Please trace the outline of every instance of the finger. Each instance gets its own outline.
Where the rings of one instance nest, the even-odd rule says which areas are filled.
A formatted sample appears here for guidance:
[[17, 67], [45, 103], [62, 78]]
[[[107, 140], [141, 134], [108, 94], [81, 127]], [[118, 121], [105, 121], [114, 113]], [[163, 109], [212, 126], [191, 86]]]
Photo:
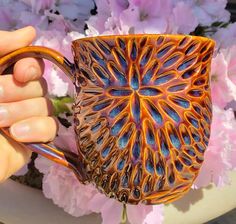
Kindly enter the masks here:
[[44, 63], [42, 59], [28, 58], [27, 58], [17, 61], [14, 67], [14, 71], [13, 74], [15, 79], [20, 82], [27, 82], [33, 80], [39, 79], [43, 74], [44, 70]]
[[8, 103], [0, 104], [0, 127], [7, 127], [21, 120], [36, 116], [48, 116], [53, 114], [53, 106], [52, 102], [48, 99], [46, 98], [41, 97], [37, 98], [29, 99], [25, 100], [11, 103]]
[[0, 31], [0, 57], [6, 54], [22, 47], [24, 47], [29, 45], [32, 43], [36, 36], [36, 30], [31, 26], [30, 26], [14, 31], [10, 32], [6, 31]]
[[13, 174], [21, 168], [29, 161], [31, 155], [31, 151], [29, 150], [24, 146], [22, 146], [17, 143], [4, 134], [0, 134], [0, 140], [1, 144], [0, 153], [0, 162], [1, 166], [0, 173], [0, 183], [4, 181]]
[[3, 75], [5, 76], [0, 76], [0, 103], [4, 103], [16, 101], [24, 100], [26, 99], [39, 97], [44, 96], [47, 92], [47, 84], [46, 79], [42, 78], [36, 81], [32, 81], [25, 83], [21, 83], [15, 80], [12, 75]]
[[58, 128], [58, 122], [55, 118], [51, 117], [33, 117], [18, 122], [13, 124], [10, 128], [10, 132], [13, 138], [18, 141], [23, 142], [47, 142], [51, 141], [55, 138]]

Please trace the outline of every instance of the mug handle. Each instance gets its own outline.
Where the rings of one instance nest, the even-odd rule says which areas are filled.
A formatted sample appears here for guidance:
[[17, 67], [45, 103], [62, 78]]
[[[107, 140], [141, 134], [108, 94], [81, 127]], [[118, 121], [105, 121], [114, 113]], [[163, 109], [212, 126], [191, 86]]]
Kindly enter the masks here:
[[[60, 53], [52, 49], [46, 47], [36, 46], [29, 46], [17, 50], [10, 53], [0, 58], [0, 75], [2, 75], [5, 70], [9, 67], [16, 62], [21, 59], [30, 57], [47, 59], [48, 60], [55, 64], [70, 78], [73, 83], [75, 83], [75, 67], [73, 63], [72, 63]], [[74, 171], [81, 182], [85, 182], [87, 180], [86, 173], [83, 168], [81, 163], [79, 163], [77, 155], [71, 152], [61, 149], [53, 144], [53, 142], [46, 143], [24, 143], [18, 142], [18, 144], [24, 145], [29, 149], [55, 162], [71, 169]], [[1, 131], [8, 137], [14, 140], [14, 139], [10, 134], [8, 128], [0, 128]]]

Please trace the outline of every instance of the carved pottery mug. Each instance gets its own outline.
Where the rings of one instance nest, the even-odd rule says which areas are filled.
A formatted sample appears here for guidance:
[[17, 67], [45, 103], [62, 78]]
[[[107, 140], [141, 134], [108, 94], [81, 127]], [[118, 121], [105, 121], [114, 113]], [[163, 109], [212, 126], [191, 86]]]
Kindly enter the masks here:
[[[70, 63], [66, 58], [59, 53], [49, 48], [34, 46], [26, 47], [15, 51], [0, 59], [0, 73], [19, 59], [27, 57], [32, 57], [48, 59], [60, 67], [74, 84], [76, 92], [75, 101], [73, 105], [74, 117], [74, 128], [76, 135], [78, 155], [55, 147], [53, 143], [45, 144], [29, 143], [23, 144], [32, 150], [52, 160], [73, 170], [81, 183], [94, 183], [101, 192], [124, 203], [138, 204], [140, 202], [146, 204], [153, 204], [168, 203], [182, 197], [190, 188], [198, 173], [204, 159], [204, 153], [207, 147], [210, 135], [210, 128], [212, 117], [212, 110], [209, 79], [210, 64], [215, 44], [213, 40], [203, 37], [183, 35], [154, 35], [141, 34], [137, 35], [123, 35], [88, 37], [72, 41], [72, 50], [74, 57], [74, 64]], [[8, 129], [2, 128], [3, 133], [9, 135]]]

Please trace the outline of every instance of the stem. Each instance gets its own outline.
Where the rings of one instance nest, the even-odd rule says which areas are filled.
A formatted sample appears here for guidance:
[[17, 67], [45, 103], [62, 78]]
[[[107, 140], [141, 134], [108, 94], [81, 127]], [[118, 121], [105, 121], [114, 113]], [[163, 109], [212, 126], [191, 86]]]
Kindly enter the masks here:
[[126, 224], [127, 222], [127, 208], [125, 203], [123, 203], [122, 215], [121, 220], [121, 224]]

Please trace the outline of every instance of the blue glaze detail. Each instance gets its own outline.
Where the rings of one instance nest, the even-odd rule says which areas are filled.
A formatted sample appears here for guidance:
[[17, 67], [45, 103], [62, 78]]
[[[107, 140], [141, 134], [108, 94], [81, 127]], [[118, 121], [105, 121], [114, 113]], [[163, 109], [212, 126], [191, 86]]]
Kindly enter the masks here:
[[136, 59], [137, 55], [137, 48], [135, 42], [133, 42], [132, 46], [131, 55], [130, 56], [133, 61]]
[[99, 64], [100, 65], [103, 67], [107, 66], [106, 65], [105, 61], [101, 58], [93, 51], [91, 51], [91, 54], [92, 56]]
[[183, 164], [179, 161], [177, 161], [179, 160], [175, 161], [175, 166], [178, 171], [181, 172], [183, 168]]
[[194, 157], [196, 155], [193, 148], [191, 147], [189, 147], [186, 151], [187, 154]]
[[193, 105], [194, 110], [199, 114], [201, 115], [201, 109], [197, 106], [195, 106]]
[[132, 89], [137, 90], [139, 89], [139, 77], [137, 76], [139, 76], [135, 69], [133, 69], [133, 73], [131, 75], [131, 83], [130, 84]]
[[163, 121], [161, 114], [159, 112], [155, 106], [151, 104], [148, 104], [148, 109], [152, 117], [157, 123], [161, 125]]
[[184, 164], [188, 166], [191, 166], [192, 165], [192, 161], [190, 159], [183, 157], [181, 159]]
[[193, 89], [195, 90], [191, 90], [188, 92], [191, 96], [198, 97], [202, 96], [202, 94], [203, 94], [201, 90]]
[[203, 129], [205, 130], [203, 131], [205, 136], [208, 138], [210, 138], [210, 134], [208, 130], [207, 129]]
[[202, 75], [205, 74], [207, 69], [205, 68], [207, 67], [204, 67], [201, 72]]
[[162, 165], [159, 161], [159, 164], [158, 162], [156, 166], [156, 170], [159, 176], [160, 174], [161, 176], [165, 174], [165, 170], [163, 164]]
[[204, 62], [206, 62], [210, 57], [211, 53], [209, 53], [201, 60]]
[[94, 112], [95, 111], [99, 111], [109, 106], [110, 106], [110, 105], [112, 101], [113, 100], [106, 100], [108, 101], [101, 102], [98, 104], [94, 106], [93, 107]]
[[177, 84], [179, 85], [172, 86], [168, 88], [168, 91], [171, 92], [175, 92], [180, 91], [185, 89], [186, 85], [187, 84]]
[[175, 75], [173, 74], [167, 74], [169, 75], [162, 76], [157, 78], [154, 82], [155, 85], [160, 85], [166, 83], [175, 77]]
[[203, 116], [205, 120], [208, 124], [210, 124], [210, 120], [206, 114], [204, 113], [203, 112]]
[[205, 148], [201, 143], [197, 143], [195, 146], [197, 150], [201, 153], [204, 153], [205, 152]]
[[167, 54], [168, 52], [172, 47], [173, 46], [168, 46], [158, 52], [157, 54], [157, 58], [160, 58]]
[[150, 128], [147, 128], [146, 135], [146, 139], [148, 144], [152, 146], [153, 145], [155, 144], [155, 138], [154, 134]]
[[127, 173], [125, 173], [122, 178], [121, 181], [122, 187], [124, 188], [128, 188], [129, 176], [128, 177]]
[[134, 118], [134, 122], [135, 120], [136, 124], [139, 124], [140, 122], [140, 115], [141, 113], [140, 108], [141, 110], [140, 105], [140, 100], [138, 95], [136, 93], [134, 96], [134, 102], [132, 102], [132, 114]]
[[203, 141], [206, 146], [208, 146], [209, 142], [209, 140], [205, 138], [203, 138]]
[[184, 73], [182, 76], [183, 79], [187, 79], [191, 77], [195, 74], [195, 72], [192, 68], [192, 70], [189, 70], [185, 72]]
[[174, 172], [173, 174], [172, 172], [168, 179], [169, 183], [169, 184], [173, 184], [175, 180]]
[[140, 143], [137, 141], [136, 140], [133, 146], [132, 153], [132, 154], [135, 160], [139, 159], [140, 157]]
[[161, 179], [159, 179], [156, 185], [157, 186], [157, 190], [161, 190], [163, 187], [165, 183], [165, 181], [162, 177]]
[[191, 144], [191, 140], [190, 136], [186, 133], [182, 133], [183, 138], [186, 145], [190, 145]]
[[164, 140], [162, 138], [161, 143], [161, 151], [164, 157], [168, 157], [170, 153], [168, 146]]
[[110, 144], [109, 146], [108, 146], [103, 149], [101, 154], [103, 158], [106, 158], [110, 152], [112, 147], [111, 146]]
[[110, 81], [109, 78], [107, 78], [99, 68], [95, 67], [94, 66], [94, 70], [98, 76], [99, 76], [106, 86], [110, 85]]
[[149, 192], [150, 188], [150, 187], [149, 183], [146, 183], [144, 189], [145, 194], [146, 193]]
[[153, 174], [154, 172], [154, 167], [153, 162], [148, 159], [146, 162], [146, 168], [149, 173]]
[[123, 127], [125, 123], [127, 118], [125, 117], [122, 118], [115, 123], [111, 129], [111, 135], [115, 136], [118, 135], [118, 134], [121, 130]]
[[190, 105], [189, 101], [185, 100], [184, 98], [177, 97], [170, 99], [173, 100], [171, 101], [178, 105], [184, 108], [189, 108], [190, 106]]
[[128, 96], [132, 94], [132, 91], [127, 89], [112, 89], [109, 91], [110, 95], [117, 96]]
[[134, 185], [136, 186], [140, 184], [141, 176], [141, 170], [140, 169], [137, 171], [137, 175], [136, 173], [134, 180]]
[[201, 139], [199, 135], [195, 132], [191, 134], [193, 135], [192, 136], [195, 141], [199, 142]]
[[185, 52], [186, 55], [191, 54], [196, 48], [196, 44], [191, 44], [193, 45], [189, 46]]
[[114, 118], [118, 115], [124, 110], [128, 103], [127, 101], [124, 102], [116, 106], [110, 111], [109, 116], [110, 118]]
[[91, 131], [95, 132], [99, 130], [101, 127], [101, 122], [99, 122], [97, 123], [91, 127]]
[[100, 42], [98, 40], [97, 43], [100, 48], [105, 54], [110, 55], [111, 53], [110, 49], [109, 49]]
[[187, 115], [188, 120], [194, 127], [198, 129], [199, 128], [199, 124], [197, 120], [195, 118], [188, 116]]
[[121, 49], [125, 50], [126, 49], [126, 45], [124, 41], [123, 40], [119, 38], [118, 40], [119, 46]]
[[149, 69], [144, 76], [142, 80], [142, 84], [145, 85], [147, 85], [153, 76], [154, 75], [154, 71], [151, 69]]
[[164, 62], [163, 66], [164, 68], [172, 66], [180, 57], [179, 55], [175, 55], [175, 56], [171, 58]]
[[97, 143], [98, 145], [102, 144], [104, 137], [102, 135], [97, 138]]
[[120, 171], [124, 168], [125, 162], [124, 158], [123, 160], [122, 158], [118, 163], [117, 165], [117, 169]]
[[146, 65], [150, 58], [152, 50], [151, 52], [151, 49], [148, 49], [148, 50], [143, 56], [140, 62], [141, 67], [144, 67]]
[[162, 93], [161, 91], [155, 88], [149, 87], [145, 87], [147, 88], [143, 88], [139, 90], [139, 94], [146, 96], [156, 96]]
[[118, 144], [119, 148], [124, 149], [127, 145], [130, 139], [131, 134], [132, 130], [130, 127], [120, 138], [118, 141]]
[[168, 114], [167, 115], [171, 117], [174, 121], [179, 122], [180, 122], [180, 118], [177, 112], [168, 105], [165, 103], [163, 106], [164, 111]]
[[181, 146], [180, 141], [177, 135], [173, 134], [170, 134], [170, 136], [171, 142], [174, 147], [178, 149], [180, 149]]
[[121, 65], [123, 69], [127, 69], [128, 66], [126, 60], [120, 53], [116, 51], [116, 54]]
[[179, 71], [185, 70], [186, 69], [192, 65], [193, 65], [193, 63], [195, 59], [195, 58], [188, 60], [182, 63], [178, 68]]
[[127, 85], [127, 80], [123, 73], [118, 70], [115, 66], [111, 65], [112, 71], [113, 69], [114, 74], [118, 80], [121, 86]]

